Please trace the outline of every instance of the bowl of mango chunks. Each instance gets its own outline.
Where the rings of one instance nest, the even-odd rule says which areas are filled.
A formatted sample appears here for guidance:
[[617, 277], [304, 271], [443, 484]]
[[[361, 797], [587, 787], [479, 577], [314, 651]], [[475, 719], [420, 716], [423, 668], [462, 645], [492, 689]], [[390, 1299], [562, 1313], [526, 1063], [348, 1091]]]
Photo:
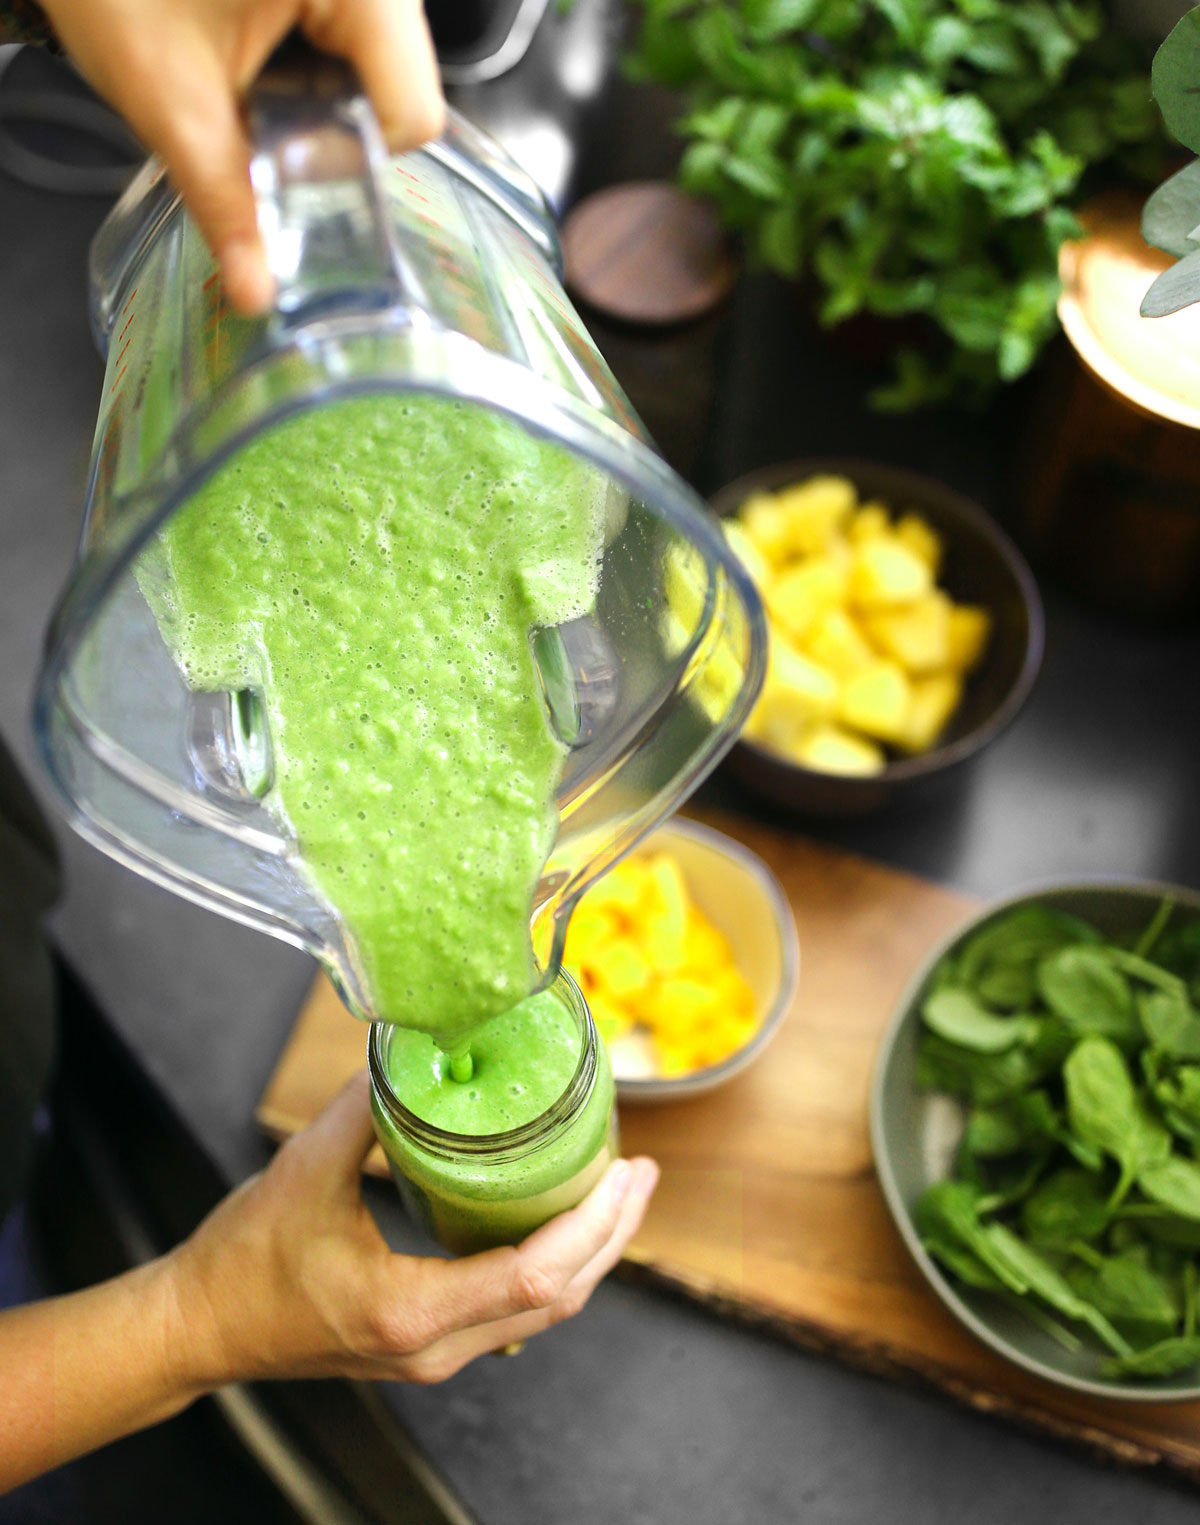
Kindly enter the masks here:
[[563, 962], [583, 992], [612, 1061], [618, 1094], [623, 1102], [656, 1101], [700, 1094], [727, 1082], [753, 1062], [771, 1041], [791, 1006], [798, 980], [799, 952], [792, 910], [777, 881], [757, 856], [728, 836], [690, 820], [675, 820], [662, 827], [585, 892], [569, 922]]
[[1033, 576], [1014, 544], [982, 508], [934, 479], [889, 465], [837, 459], [805, 461], [765, 468], [728, 485], [712, 500], [731, 542], [763, 595], [769, 626], [768, 671], [762, 692], [728, 764], [744, 784], [792, 812], [822, 816], [855, 816], [924, 791], [956, 774], [1013, 720], [1030, 692], [1041, 662], [1044, 628], [1041, 602]]

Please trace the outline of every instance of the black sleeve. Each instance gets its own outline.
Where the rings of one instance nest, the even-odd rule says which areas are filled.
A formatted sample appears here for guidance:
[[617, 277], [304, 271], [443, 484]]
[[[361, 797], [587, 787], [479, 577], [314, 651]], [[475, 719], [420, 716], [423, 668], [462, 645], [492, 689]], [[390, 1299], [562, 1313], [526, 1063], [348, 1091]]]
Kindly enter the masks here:
[[0, 0], [0, 44], [32, 43], [57, 49], [57, 43], [49, 19], [36, 0]]
[[21, 1190], [28, 1153], [32, 1117], [44, 1093], [54, 1052], [56, 1014], [51, 953], [40, 923], [59, 892], [60, 868], [56, 845], [48, 825], [6, 746], [0, 737], [0, 1219]]

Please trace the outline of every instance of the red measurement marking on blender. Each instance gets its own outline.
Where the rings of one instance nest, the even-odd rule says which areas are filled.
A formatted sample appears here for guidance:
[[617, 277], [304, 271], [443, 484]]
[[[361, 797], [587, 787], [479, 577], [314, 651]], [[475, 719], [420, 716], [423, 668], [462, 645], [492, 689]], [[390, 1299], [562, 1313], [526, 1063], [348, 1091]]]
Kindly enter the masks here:
[[115, 373], [109, 387], [110, 396], [115, 396], [116, 390], [128, 367], [128, 362], [122, 363], [122, 359], [128, 349], [133, 337], [128, 332], [137, 314], [129, 311], [139, 288], [135, 287], [126, 302], [117, 321], [126, 320], [117, 340], [126, 339], [114, 361]]

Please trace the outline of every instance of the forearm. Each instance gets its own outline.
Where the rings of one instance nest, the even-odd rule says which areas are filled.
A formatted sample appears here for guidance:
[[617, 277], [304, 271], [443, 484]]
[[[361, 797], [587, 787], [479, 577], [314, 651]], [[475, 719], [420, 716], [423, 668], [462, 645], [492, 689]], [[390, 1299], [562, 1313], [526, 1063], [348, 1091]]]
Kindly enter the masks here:
[[218, 1382], [214, 1373], [202, 1370], [175, 1300], [171, 1260], [155, 1262], [85, 1291], [0, 1313], [0, 1437], [0, 1493], [107, 1442], [171, 1416]]

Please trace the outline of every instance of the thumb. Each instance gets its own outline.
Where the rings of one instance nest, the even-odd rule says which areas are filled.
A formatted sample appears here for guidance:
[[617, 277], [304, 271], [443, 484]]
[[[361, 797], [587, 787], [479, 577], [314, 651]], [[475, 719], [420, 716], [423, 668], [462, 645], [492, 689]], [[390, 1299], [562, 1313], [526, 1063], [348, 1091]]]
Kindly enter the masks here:
[[368, 1071], [364, 1068], [351, 1078], [308, 1127], [294, 1137], [287, 1147], [304, 1158], [308, 1178], [325, 1185], [333, 1196], [347, 1190], [358, 1191], [363, 1163], [376, 1141], [370, 1103], [370, 1083]]

